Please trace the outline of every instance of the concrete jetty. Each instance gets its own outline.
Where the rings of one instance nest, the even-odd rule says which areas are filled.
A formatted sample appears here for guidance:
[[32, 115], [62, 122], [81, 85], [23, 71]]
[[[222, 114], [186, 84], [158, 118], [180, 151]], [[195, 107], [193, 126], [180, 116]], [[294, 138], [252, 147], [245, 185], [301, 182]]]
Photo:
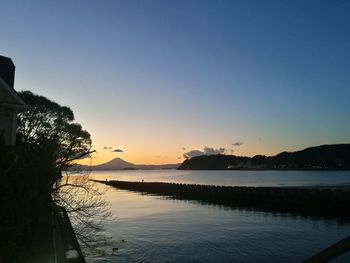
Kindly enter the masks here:
[[303, 213], [309, 215], [340, 216], [350, 216], [350, 188], [326, 187], [249, 187], [221, 186], [155, 182], [142, 182], [120, 181], [112, 180], [106, 181], [92, 180], [97, 182], [102, 183], [121, 189], [139, 192], [146, 194], [153, 194], [162, 196], [166, 196], [177, 199], [192, 200], [197, 200], [203, 202], [220, 205], [276, 211], [283, 212], [294, 212]]

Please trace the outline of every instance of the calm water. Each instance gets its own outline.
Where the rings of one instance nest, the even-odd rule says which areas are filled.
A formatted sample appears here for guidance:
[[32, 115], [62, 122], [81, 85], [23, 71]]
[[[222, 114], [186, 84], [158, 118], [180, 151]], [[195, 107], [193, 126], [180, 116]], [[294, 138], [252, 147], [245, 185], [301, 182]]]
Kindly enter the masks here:
[[[88, 258], [88, 262], [300, 262], [315, 253], [350, 234], [350, 222], [297, 216], [288, 214], [277, 214], [254, 211], [241, 210], [218, 206], [200, 204], [196, 202], [172, 200], [162, 197], [146, 195], [120, 190], [110, 187], [105, 197], [112, 203], [112, 210], [116, 219], [105, 223], [106, 233], [111, 238], [106, 246], [101, 248], [103, 255]], [[107, 172], [96, 172], [91, 175], [95, 178], [139, 181], [143, 180], [148, 181], [178, 182], [225, 185], [243, 185], [266, 186], [284, 185], [288, 186], [305, 185], [323, 185], [348, 184], [350, 180], [350, 172], [314, 172], [246, 171], [210, 171], [109, 171]], [[346, 255], [333, 262], [350, 262], [350, 256]], [[113, 246], [119, 248], [117, 252], [112, 253]]]

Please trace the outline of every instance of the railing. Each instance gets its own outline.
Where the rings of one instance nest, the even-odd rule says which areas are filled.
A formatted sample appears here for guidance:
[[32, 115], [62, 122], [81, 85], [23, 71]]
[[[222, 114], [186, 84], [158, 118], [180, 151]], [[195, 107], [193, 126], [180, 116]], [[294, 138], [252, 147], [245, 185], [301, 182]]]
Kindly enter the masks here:
[[328, 262], [340, 256], [349, 251], [350, 251], [350, 236], [348, 237], [343, 239], [320, 252], [314, 255], [308, 259], [303, 262], [305, 263], [319, 263]]

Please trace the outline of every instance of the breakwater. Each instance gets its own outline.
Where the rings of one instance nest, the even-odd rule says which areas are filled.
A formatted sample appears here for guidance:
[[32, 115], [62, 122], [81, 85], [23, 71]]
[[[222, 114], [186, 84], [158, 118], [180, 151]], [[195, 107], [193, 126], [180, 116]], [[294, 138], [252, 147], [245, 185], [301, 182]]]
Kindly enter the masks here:
[[132, 191], [140, 192], [144, 194], [153, 194], [161, 196], [165, 196], [176, 199], [189, 200], [195, 200], [206, 203], [236, 207], [241, 208], [249, 208], [280, 212], [296, 212], [309, 215], [336, 216], [350, 216], [350, 189], [346, 188], [339, 188], [295, 187], [245, 187], [223, 186], [203, 185], [155, 182], [141, 182], [119, 181], [112, 180], [108, 181], [102, 181], [94, 180], [94, 181], [112, 186], [121, 189]]

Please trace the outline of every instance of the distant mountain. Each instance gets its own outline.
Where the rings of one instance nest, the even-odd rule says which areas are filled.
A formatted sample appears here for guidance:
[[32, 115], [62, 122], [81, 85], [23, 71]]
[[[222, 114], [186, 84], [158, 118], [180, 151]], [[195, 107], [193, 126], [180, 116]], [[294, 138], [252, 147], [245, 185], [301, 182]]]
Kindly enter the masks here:
[[93, 166], [89, 167], [84, 165], [79, 166], [79, 168], [95, 170], [134, 170], [138, 169], [147, 170], [168, 169], [174, 169], [178, 168], [181, 164], [171, 164], [155, 165], [151, 165], [139, 164], [141, 165], [131, 163], [124, 160], [120, 158], [115, 158], [103, 164]]
[[115, 158], [103, 164], [97, 165], [91, 167], [92, 170], [121, 170], [127, 168], [136, 168], [136, 165], [132, 163], [126, 161], [120, 158]]
[[325, 145], [307, 148], [303, 150], [294, 152], [283, 152], [274, 156], [257, 155], [253, 157], [245, 157], [230, 155], [204, 155], [185, 160], [178, 168], [180, 170], [226, 170], [233, 169], [237, 170], [254, 169], [261, 170], [274, 169], [297, 170], [350, 170], [350, 144], [336, 144], [332, 145]]

